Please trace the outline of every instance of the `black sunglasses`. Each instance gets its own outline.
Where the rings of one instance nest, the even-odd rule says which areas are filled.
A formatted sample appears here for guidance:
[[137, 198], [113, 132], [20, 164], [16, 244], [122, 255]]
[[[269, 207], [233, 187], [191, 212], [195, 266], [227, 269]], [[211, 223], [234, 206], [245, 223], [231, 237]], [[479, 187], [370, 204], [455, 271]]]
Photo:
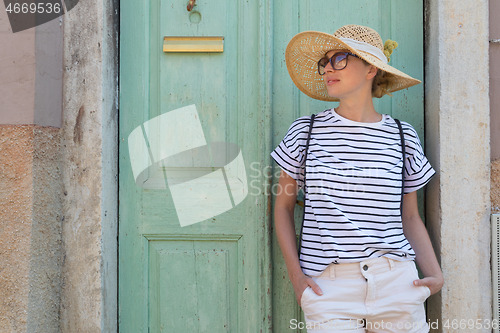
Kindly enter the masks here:
[[329, 62], [330, 64], [334, 70], [340, 70], [344, 69], [347, 65], [347, 59], [349, 55], [354, 57], [359, 58], [358, 56], [352, 53], [348, 52], [338, 52], [331, 56], [330, 58], [326, 57], [321, 58], [318, 62], [318, 72], [321, 76], [325, 74], [325, 67], [326, 67]]

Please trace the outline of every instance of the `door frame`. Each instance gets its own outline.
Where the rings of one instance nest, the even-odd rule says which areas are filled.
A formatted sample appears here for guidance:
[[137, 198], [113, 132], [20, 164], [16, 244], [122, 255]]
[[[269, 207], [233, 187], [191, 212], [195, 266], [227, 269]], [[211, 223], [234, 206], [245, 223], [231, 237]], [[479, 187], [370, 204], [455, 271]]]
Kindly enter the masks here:
[[[99, 307], [94, 309], [95, 315], [101, 317], [102, 331], [116, 332], [118, 302], [117, 293], [118, 282], [117, 269], [118, 203], [118, 182], [116, 178], [118, 163], [118, 112], [119, 100], [118, 96], [119, 86], [118, 82], [119, 74], [118, 66], [119, 44], [119, 8], [120, 0], [107, 0], [102, 2], [103, 18], [109, 17], [109, 21], [104, 22], [102, 34], [99, 38], [102, 50], [95, 50], [95, 39], [83, 39], [80, 32], [66, 31], [64, 37], [67, 41], [78, 40], [81, 47], [93, 50], [96, 59], [104, 59], [103, 67], [107, 73], [95, 73], [102, 76], [98, 80], [101, 84], [103, 91], [101, 96], [84, 96], [83, 101], [98, 105], [103, 116], [100, 122], [100, 133], [115, 133], [113, 140], [107, 136], [103, 142], [104, 150], [98, 145], [91, 151], [97, 154], [108, 155], [110, 163], [103, 163], [100, 169], [102, 176], [102, 190], [97, 194], [103, 204], [101, 208], [101, 219], [98, 223], [103, 229], [101, 236], [101, 244], [108, 244], [103, 246], [100, 259], [102, 263], [100, 274], [103, 280], [101, 291], [102, 301]], [[429, 85], [424, 92], [426, 116], [427, 125], [425, 139], [431, 151], [430, 157], [434, 162], [439, 172], [441, 159], [437, 152], [438, 148], [437, 138], [446, 135], [437, 127], [428, 122], [441, 116], [440, 104], [447, 101], [441, 101], [441, 91], [453, 91], [454, 80], [445, 80], [439, 77], [441, 61], [426, 62], [430, 56], [436, 55], [436, 51], [430, 51], [428, 46], [424, 55], [426, 79]], [[440, 31], [456, 29], [455, 23], [438, 13], [440, 0], [426, 0], [423, 7], [426, 12], [424, 19], [424, 45], [436, 47], [441, 44], [442, 38], [438, 31], [432, 34], [431, 30], [436, 28]], [[440, 244], [441, 221], [443, 217], [440, 209], [432, 204], [429, 222], [433, 231], [431, 235]], [[426, 196], [434, 200], [438, 206], [442, 197], [456, 198], [448, 189], [444, 194], [439, 185], [441, 181], [436, 181], [434, 186], [427, 190]], [[457, 172], [470, 179], [476, 179], [478, 175], [463, 166]], [[441, 296], [431, 299], [433, 311], [441, 313]], [[462, 49], [458, 47], [448, 51], [443, 57], [455, 56], [459, 59]], [[488, 32], [487, 28], [477, 30], [476, 39], [488, 38]], [[455, 13], [466, 16], [467, 12], [467, 3], [461, 7], [453, 9]], [[92, 301], [87, 297], [73, 300], [82, 307]], [[489, 117], [482, 117], [470, 125], [489, 124]], [[488, 12], [488, 3], [476, 4], [478, 12]], [[79, 75], [78, 73], [65, 73], [65, 84]], [[65, 112], [64, 119], [66, 121], [76, 118], [75, 111]], [[472, 99], [483, 98], [484, 93], [476, 92], [468, 96]], [[490, 165], [482, 160], [478, 166], [482, 169], [489, 169]], [[83, 211], [81, 218], [93, 218], [93, 213]], [[76, 246], [70, 243], [64, 246], [77, 252]], [[489, 202], [481, 200], [478, 204], [489, 208]], [[482, 298], [482, 307], [489, 307], [488, 300]], [[483, 28], [482, 21], [473, 21], [469, 24], [479, 23], [476, 27]], [[74, 318], [78, 318], [78, 305], [73, 310]], [[451, 94], [451, 98], [462, 98], [458, 93]], [[84, 209], [84, 203], [76, 203], [77, 207]], [[88, 10], [94, 10], [95, 4], [89, 4]], [[460, 257], [460, 250], [456, 254], [452, 259]], [[441, 149], [445, 149], [445, 145], [439, 144]], [[68, 60], [71, 55], [66, 55], [64, 59]], [[481, 181], [490, 176], [485, 174]], [[461, 248], [466, 252], [467, 245]], [[63, 125], [70, 131], [69, 125]], [[485, 254], [490, 249], [484, 248]], [[84, 265], [84, 261], [76, 257]], [[469, 38], [468, 42], [475, 42]], [[69, 90], [64, 87], [65, 93]], [[80, 152], [71, 152], [75, 155]], [[437, 247], [438, 257], [440, 252]], [[77, 13], [78, 9], [72, 13]]]

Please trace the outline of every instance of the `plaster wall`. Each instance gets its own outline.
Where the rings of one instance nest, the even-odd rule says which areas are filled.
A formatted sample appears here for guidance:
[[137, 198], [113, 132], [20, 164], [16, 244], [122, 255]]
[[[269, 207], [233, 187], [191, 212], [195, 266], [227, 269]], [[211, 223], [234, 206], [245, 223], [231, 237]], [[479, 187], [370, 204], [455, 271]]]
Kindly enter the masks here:
[[0, 332], [59, 332], [60, 271], [61, 263], [61, 207], [60, 200], [61, 184], [60, 179], [59, 130], [55, 128], [26, 125], [21, 126], [9, 125], [0, 125], [0, 132], [0, 210], [0, 296]]
[[12, 33], [6, 11], [3, 9], [3, 1], [0, 5], [0, 39], [3, 45], [0, 49], [0, 71], [1, 75], [0, 86], [0, 123], [5, 124], [34, 124], [34, 102], [35, 72], [35, 54], [34, 50], [35, 38], [35, 29], [30, 29], [14, 34]]
[[500, 213], [500, 159], [497, 159], [491, 162], [491, 197], [492, 213], [496, 213], [496, 214]]
[[61, 127], [62, 117], [62, 112], [63, 70], [62, 66], [63, 50], [63, 35], [62, 22], [63, 18], [60, 17], [35, 28], [35, 39], [34, 48], [36, 57], [35, 68], [34, 104], [32, 109], [34, 112], [33, 123], [40, 126], [44, 126]]
[[7, 47], [0, 47], [0, 124], [12, 124], [0, 126], [0, 294], [0, 332], [117, 332], [117, 123], [118, 1], [106, 0], [81, 1], [69, 12], [57, 19], [19, 33], [12, 33], [5, 10], [0, 10], [0, 42]]
[[0, 221], [0, 267], [2, 267], [0, 278], [0, 324], [1, 332], [25, 332], [27, 325], [27, 311], [29, 287], [29, 255], [30, 251], [32, 194], [31, 190], [32, 170], [32, 161], [30, 133], [30, 128], [19, 128], [0, 126], [0, 154], [3, 158], [1, 166], [2, 177], [0, 179], [1, 214]]
[[40, 126], [61, 127], [62, 110], [62, 18], [55, 19], [39, 26], [12, 34], [7, 14], [0, 3], [0, 39], [2, 43], [0, 50], [0, 124], [35, 124]]
[[11, 30], [7, 15], [2, 3], [0, 9], [0, 191], [0, 332], [58, 332], [60, 299], [62, 250], [61, 243], [61, 200], [62, 184], [60, 178], [60, 131], [62, 86], [62, 29], [58, 20], [14, 34]]
[[[426, 4], [426, 84], [425, 88], [426, 104], [426, 149], [428, 157], [439, 173], [428, 186], [427, 217], [431, 237], [436, 245], [445, 279], [445, 284], [441, 292], [429, 299], [428, 310], [430, 319], [450, 320], [491, 319], [490, 220], [490, 137], [489, 94], [488, 51], [488, 4], [488, 0], [464, 0], [460, 1], [438, 0], [428, 0]], [[474, 57], [464, 57], [465, 49], [474, 50]], [[454, 331], [441, 326], [439, 332]], [[474, 331], [490, 332], [486, 328]]]

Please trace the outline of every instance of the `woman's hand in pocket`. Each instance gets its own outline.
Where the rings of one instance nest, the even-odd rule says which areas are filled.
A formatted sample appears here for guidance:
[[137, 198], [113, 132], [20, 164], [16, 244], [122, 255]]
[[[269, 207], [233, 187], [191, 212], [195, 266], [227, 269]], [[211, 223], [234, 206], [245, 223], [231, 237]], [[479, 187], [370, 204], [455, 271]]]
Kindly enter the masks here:
[[307, 287], [311, 287], [312, 289], [316, 294], [321, 296], [323, 294], [321, 289], [312, 278], [302, 273], [297, 276], [290, 279], [294, 288], [295, 293], [297, 301], [300, 306], [301, 302], [301, 299], [304, 292]]
[[431, 276], [416, 280], [413, 282], [415, 286], [427, 286], [431, 292], [431, 296], [432, 295], [440, 291], [443, 286], [444, 280], [442, 275], [438, 274], [437, 276]]

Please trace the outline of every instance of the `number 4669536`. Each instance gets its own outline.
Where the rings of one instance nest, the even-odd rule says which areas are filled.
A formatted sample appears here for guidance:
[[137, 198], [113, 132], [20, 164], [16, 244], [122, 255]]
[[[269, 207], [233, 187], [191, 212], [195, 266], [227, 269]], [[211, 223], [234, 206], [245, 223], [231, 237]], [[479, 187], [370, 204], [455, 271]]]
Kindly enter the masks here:
[[62, 8], [61, 7], [61, 3], [49, 3], [39, 2], [37, 3], [9, 3], [6, 8], [6, 12], [10, 14], [12, 13], [17, 14], [50, 14], [54, 13], [57, 14], [61, 13]]

